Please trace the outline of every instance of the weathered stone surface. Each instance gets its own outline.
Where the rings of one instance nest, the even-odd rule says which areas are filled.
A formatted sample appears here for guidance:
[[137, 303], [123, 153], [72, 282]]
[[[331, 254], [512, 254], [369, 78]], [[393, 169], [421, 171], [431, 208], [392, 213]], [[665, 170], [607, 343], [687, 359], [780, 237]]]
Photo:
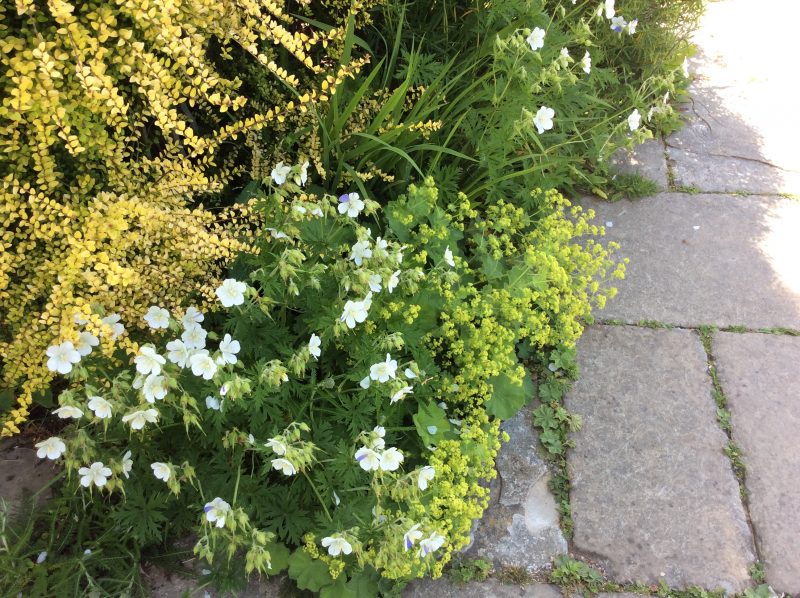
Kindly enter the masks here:
[[668, 171], [664, 143], [659, 139], [653, 139], [635, 147], [633, 151], [629, 151], [623, 148], [617, 151], [610, 159], [611, 172], [629, 174], [638, 174], [656, 183], [661, 190], [666, 190], [668, 186]]
[[412, 582], [403, 593], [404, 598], [562, 598], [561, 590], [556, 586], [541, 584], [536, 584], [525, 586], [505, 585], [496, 580], [492, 579], [479, 583], [475, 582], [463, 585], [456, 585], [443, 578], [438, 580], [424, 580]]
[[[16, 438], [0, 441], [0, 460], [2, 464], [0, 471], [0, 496], [5, 502], [11, 516], [22, 515], [35, 506], [29, 499], [49, 483], [57, 472], [49, 460], [37, 458], [36, 450], [31, 444]], [[51, 493], [48, 488], [39, 495], [39, 501], [43, 502], [50, 498]]]
[[625, 280], [616, 283], [619, 293], [598, 316], [604, 319], [620, 319], [632, 324], [645, 319], [680, 325], [712, 324], [721, 326], [744, 325], [752, 328], [781, 327], [800, 328], [800, 234], [800, 202], [786, 198], [758, 196], [693, 195], [669, 193], [636, 201], [625, 200], [614, 203], [588, 198], [580, 203], [597, 211], [597, 223], [607, 225], [607, 239], [623, 245], [618, 255], [630, 258]]
[[696, 332], [681, 330], [656, 330], [619, 326], [589, 327], [579, 344], [578, 357], [582, 376], [566, 399], [567, 408], [583, 416], [583, 428], [573, 436], [576, 446], [567, 453], [572, 479], [571, 501], [574, 524], [574, 550], [600, 562], [613, 580], [655, 583], [662, 578], [673, 587], [701, 586], [739, 592], [749, 586], [748, 568], [755, 558], [750, 533], [731, 466], [723, 451], [727, 438], [717, 425], [705, 353]]
[[[143, 573], [143, 577], [152, 598], [173, 598], [177, 597], [206, 598], [227, 598], [234, 595], [229, 593], [220, 593], [212, 587], [200, 587], [200, 582], [193, 578], [166, 571], [158, 566], [148, 566]], [[280, 589], [285, 577], [278, 576], [273, 578], [265, 578], [260, 580], [253, 578], [244, 590], [236, 593], [237, 598], [277, 598], [282, 595]], [[187, 570], [187, 575], [191, 574], [191, 570]], [[199, 575], [199, 570], [194, 573]]]
[[743, 459], [747, 468], [746, 484], [749, 494], [749, 509], [761, 556], [764, 560], [767, 581], [777, 591], [800, 596], [800, 378], [797, 373], [800, 362], [800, 338], [755, 334], [720, 333], [714, 336], [713, 345], [721, 383], [731, 410], [734, 441], [743, 449]]
[[532, 573], [549, 568], [552, 557], [567, 552], [567, 544], [560, 529], [556, 503], [548, 488], [549, 475], [547, 467], [537, 453], [537, 440], [531, 419], [530, 409], [526, 409], [503, 424], [502, 428], [508, 432], [511, 440], [503, 446], [497, 460], [498, 477], [491, 482], [491, 502], [482, 519], [476, 523], [472, 544], [466, 552], [471, 557], [482, 557], [493, 561], [497, 568], [504, 566], [522, 566]]

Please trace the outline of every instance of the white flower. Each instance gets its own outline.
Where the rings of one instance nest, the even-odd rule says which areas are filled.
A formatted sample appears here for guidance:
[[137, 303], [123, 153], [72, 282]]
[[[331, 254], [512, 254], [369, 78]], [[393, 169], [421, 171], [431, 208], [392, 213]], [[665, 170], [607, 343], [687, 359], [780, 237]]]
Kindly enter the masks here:
[[377, 254], [383, 257], [388, 255], [387, 249], [389, 245], [388, 241], [379, 236], [376, 238], [375, 245], [376, 254]]
[[321, 338], [314, 333], [312, 333], [311, 337], [308, 344], [308, 349], [310, 354], [316, 359], [320, 358], [321, 352]]
[[181, 340], [176, 339], [167, 343], [166, 347], [169, 352], [166, 357], [173, 363], [182, 368], [186, 367], [188, 365], [191, 354], [190, 348]]
[[123, 456], [122, 461], [122, 472], [124, 476], [125, 474], [126, 479], [129, 478], [129, 474], [132, 469], [133, 462], [131, 458], [132, 453], [129, 449]]
[[138, 373], [145, 375], [152, 373], [157, 374], [161, 373], [161, 366], [165, 364], [166, 362], [165, 358], [157, 353], [153, 347], [149, 346], [142, 346], [139, 350], [139, 354], [133, 359]]
[[559, 64], [564, 68], [568, 67], [571, 57], [568, 48], [565, 47], [561, 49], [558, 60]]
[[37, 449], [37, 458], [46, 458], [53, 460], [58, 459], [66, 450], [66, 444], [58, 437], [51, 437], [34, 445]]
[[433, 532], [429, 537], [420, 541], [420, 549], [417, 556], [424, 557], [440, 548], [444, 543], [445, 537]]
[[285, 183], [287, 178], [291, 171], [291, 166], [286, 165], [281, 161], [275, 166], [271, 172], [271, 176], [273, 180], [277, 185], [281, 185]]
[[414, 524], [404, 535], [403, 540], [404, 550], [407, 551], [414, 545], [414, 543], [422, 538], [423, 534], [421, 531], [419, 531], [420, 524]]
[[526, 39], [532, 50], [532, 51], [536, 51], [540, 49], [544, 46], [545, 30], [544, 30], [536, 26]]
[[348, 555], [352, 552], [352, 545], [343, 538], [333, 536], [331, 537], [326, 537], [322, 539], [321, 543], [323, 547], [327, 548], [328, 552], [332, 556], [337, 556], [341, 553]]
[[607, 19], [611, 19], [615, 14], [615, 0], [605, 0], [604, 7], [605, 11], [605, 15]]
[[612, 17], [610, 27], [614, 32], [620, 33], [626, 28], [627, 24], [625, 20], [622, 16]]
[[220, 400], [215, 397], [210, 395], [205, 398], [205, 403], [207, 408], [210, 409], [219, 411], [221, 407]]
[[72, 369], [73, 365], [80, 361], [81, 356], [70, 341], [66, 341], [58, 345], [51, 346], [46, 349], [46, 354], [49, 359], [47, 361], [47, 366], [49, 370], [61, 374], [68, 374]]
[[166, 482], [168, 481], [171, 475], [171, 470], [168, 464], [161, 462], [155, 462], [151, 464], [151, 468], [155, 477]]
[[369, 308], [366, 300], [360, 301], [352, 301], [348, 300], [345, 304], [342, 315], [340, 319], [345, 322], [348, 328], [353, 329], [357, 323], [361, 323], [365, 321], [368, 315], [368, 310]]
[[211, 502], [205, 504], [204, 509], [206, 520], [210, 523], [215, 523], [216, 527], [220, 528], [224, 527], [227, 514], [231, 511], [231, 505], [219, 497], [215, 497]]
[[455, 268], [454, 256], [448, 245], [445, 250], [444, 255], [444, 259], [445, 261], [450, 267]]
[[365, 446], [363, 446], [355, 452], [355, 458], [356, 460], [364, 471], [375, 471], [379, 469], [381, 461], [380, 455], [375, 451]]
[[555, 114], [554, 110], [545, 106], [541, 106], [534, 117], [533, 124], [537, 127], [537, 131], [540, 135], [545, 131], [553, 128], [553, 118]]
[[130, 423], [132, 429], [136, 430], [140, 430], [144, 427], [146, 423], [156, 423], [158, 419], [158, 411], [152, 408], [145, 410], [137, 410], [122, 417], [122, 423]]
[[225, 396], [227, 395], [229, 388], [229, 386], [227, 382], [220, 387], [220, 395], [224, 397]]
[[193, 323], [187, 326], [181, 336], [181, 338], [187, 349], [204, 349], [206, 341], [207, 333], [198, 323]]
[[142, 392], [145, 398], [148, 403], [153, 403], [157, 400], [163, 400], [166, 396], [168, 392], [168, 388], [165, 377], [157, 374], [149, 374], [145, 380], [142, 388]]
[[115, 313], [105, 317], [100, 320], [107, 327], [111, 328], [111, 340], [116, 340], [125, 330], [124, 325], [120, 323], [121, 316]]
[[91, 411], [95, 414], [95, 416], [101, 419], [106, 419], [112, 417], [112, 406], [110, 402], [99, 396], [89, 396], [88, 406]]
[[288, 460], [284, 458], [280, 458], [278, 459], [273, 459], [271, 463], [273, 468], [280, 471], [288, 476], [295, 475], [297, 471], [294, 465]]
[[368, 240], [357, 241], [351, 248], [351, 251], [349, 259], [355, 262], [357, 266], [363, 266], [363, 259], [368, 259], [372, 257], [372, 249], [370, 248], [370, 244]]
[[339, 204], [337, 209], [340, 214], [347, 214], [348, 217], [354, 218], [358, 216], [365, 206], [364, 201], [360, 199], [359, 193], [348, 193], [350, 194], [345, 194], [339, 197]]
[[332, 492], [334, 500], [336, 506], [339, 506], [340, 502], [341, 502], [339, 497], [337, 493], [334, 491]]
[[185, 328], [193, 324], [198, 324], [204, 320], [204, 316], [195, 306], [191, 306], [187, 308], [184, 315], [181, 319], [182, 326]]
[[307, 182], [308, 174], [308, 169], [310, 165], [309, 161], [307, 159], [301, 166], [300, 164], [300, 169], [299, 174], [295, 175], [295, 183], [299, 186], [303, 186]]
[[630, 36], [631, 35], [635, 34], [637, 26], [638, 26], [638, 19], [634, 19], [628, 23], [627, 26], [627, 32]]
[[168, 328], [170, 315], [166, 309], [154, 305], [149, 307], [148, 312], [144, 315], [144, 319], [151, 329], [164, 329]]
[[48, 554], [47, 551], [43, 551], [38, 554], [36, 561], [36, 564], [42, 564], [46, 559]]
[[392, 404], [403, 399], [407, 394], [413, 394], [413, 390], [411, 386], [405, 386], [393, 394], [390, 400], [390, 404]]
[[364, 389], [368, 389], [371, 385], [371, 380], [369, 376], [370, 375], [368, 375], [359, 382], [359, 385]]
[[381, 382], [386, 382], [390, 379], [394, 379], [396, 377], [397, 361], [392, 359], [389, 353], [386, 353], [386, 361], [373, 364], [370, 368], [370, 379]]
[[586, 51], [580, 63], [582, 69], [586, 74], [590, 74], [592, 65], [590, 51]]
[[373, 430], [374, 433], [380, 438], [384, 438], [385, 436], [385, 428], [382, 426], [376, 426]]
[[219, 346], [219, 350], [221, 354], [217, 361], [218, 364], [223, 365], [226, 363], [234, 364], [238, 361], [236, 355], [240, 350], [240, 345], [239, 341], [233, 340], [230, 334], [225, 334], [225, 335]]
[[195, 376], [201, 377], [206, 380], [211, 380], [217, 371], [217, 365], [213, 359], [209, 356], [208, 351], [204, 349], [193, 354], [190, 359], [190, 363], [192, 372]]
[[369, 286], [372, 292], [379, 293], [382, 289], [381, 283], [382, 281], [380, 274], [373, 274], [369, 277], [368, 282]]
[[236, 305], [240, 305], [244, 303], [244, 294], [247, 289], [246, 283], [238, 281], [234, 279], [226, 279], [216, 290], [216, 294], [224, 308], [231, 307]]
[[391, 274], [387, 283], [387, 289], [390, 295], [399, 283], [400, 269]]
[[400, 464], [403, 462], [404, 458], [403, 454], [395, 447], [391, 447], [383, 452], [380, 456], [380, 461], [379, 465], [381, 470], [388, 471], [394, 471], [399, 468]]
[[414, 379], [418, 377], [416, 373], [410, 368], [406, 368], [404, 371], [404, 375], [409, 379]]
[[280, 456], [285, 456], [287, 448], [284, 442], [283, 442], [277, 438], [270, 438], [264, 445], [271, 448], [274, 453]]
[[428, 483], [434, 478], [435, 474], [435, 469], [431, 466], [424, 466], [419, 472], [418, 479], [418, 484], [419, 488], [423, 491], [427, 489]]
[[66, 405], [58, 408], [53, 411], [54, 414], [58, 415], [59, 418], [64, 419], [70, 419], [68, 418], [78, 419], [83, 416], [83, 411], [77, 407]]
[[79, 334], [79, 338], [75, 348], [81, 356], [86, 356], [90, 354], [93, 348], [99, 344], [99, 339], [94, 335], [86, 331], [84, 331]]
[[641, 120], [641, 116], [638, 109], [634, 109], [632, 113], [628, 116], [627, 121], [630, 130], [634, 131], [639, 128]]
[[83, 467], [79, 469], [78, 473], [81, 477], [80, 482], [83, 487], [88, 487], [93, 484], [99, 487], [104, 486], [112, 473], [111, 469], [107, 467], [101, 462], [94, 462], [88, 467]]

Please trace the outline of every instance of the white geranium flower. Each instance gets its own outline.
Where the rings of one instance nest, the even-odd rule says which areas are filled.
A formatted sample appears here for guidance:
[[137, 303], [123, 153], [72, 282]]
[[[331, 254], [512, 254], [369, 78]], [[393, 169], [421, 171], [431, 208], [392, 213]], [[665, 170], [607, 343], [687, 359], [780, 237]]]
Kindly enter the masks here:
[[198, 324], [204, 321], [204, 317], [203, 313], [198, 310], [195, 306], [191, 306], [187, 308], [181, 320], [181, 325], [185, 328], [193, 324]]
[[97, 417], [101, 419], [107, 419], [112, 417], [112, 406], [109, 401], [99, 396], [90, 396], [88, 403], [88, 407], [95, 415]]
[[356, 460], [364, 471], [375, 471], [379, 469], [381, 461], [381, 457], [376, 451], [365, 446], [363, 446], [355, 452], [355, 458]]
[[418, 484], [419, 488], [423, 491], [427, 489], [429, 482], [434, 478], [435, 474], [435, 469], [431, 466], [425, 466], [419, 471], [418, 478]]
[[364, 260], [372, 257], [372, 250], [368, 240], [363, 240], [355, 243], [351, 248], [351, 252], [349, 258], [350, 260], [354, 261], [357, 266], [362, 266]]
[[207, 350], [204, 349], [193, 354], [190, 359], [190, 364], [192, 372], [195, 376], [201, 377], [206, 380], [211, 380], [217, 371], [217, 365], [213, 359], [210, 356]]
[[368, 389], [371, 385], [371, 380], [369, 375], [368, 375], [359, 382], [359, 386], [364, 389]]
[[205, 504], [204, 509], [206, 520], [210, 523], [215, 523], [216, 527], [220, 528], [224, 527], [227, 514], [231, 511], [231, 505], [219, 497], [215, 497], [211, 502]]
[[224, 382], [220, 388], [220, 395], [224, 397], [225, 396], [227, 395], [229, 388], [229, 384], [226, 382], [225, 384]]
[[413, 394], [413, 390], [411, 386], [405, 386], [396, 392], [392, 396], [390, 400], [390, 404], [394, 404], [396, 402], [402, 400], [405, 396], [409, 394]]
[[423, 533], [419, 530], [420, 524], [414, 524], [404, 535], [403, 540], [404, 550], [407, 551], [419, 540], [423, 537]]
[[299, 174], [295, 175], [295, 183], [299, 186], [303, 186], [306, 184], [308, 176], [308, 170], [310, 163], [307, 159], [300, 167]]
[[563, 68], [565, 68], [570, 64], [571, 58], [568, 48], [563, 47], [560, 52], [558, 59], [559, 64]]
[[80, 482], [83, 487], [88, 487], [94, 484], [95, 486], [100, 487], [104, 486], [107, 482], [108, 478], [112, 475], [112, 471], [101, 462], [94, 462], [88, 467], [83, 467], [79, 469], [78, 473], [81, 477]]
[[154, 305], [149, 307], [148, 312], [144, 315], [144, 319], [150, 328], [155, 329], [164, 329], [168, 328], [170, 315], [166, 309]]
[[131, 456], [133, 455], [129, 449], [122, 457], [122, 472], [124, 476], [125, 474], [126, 479], [129, 478], [129, 474], [132, 469], [133, 462]]
[[90, 354], [95, 346], [99, 345], [99, 338], [87, 331], [84, 331], [79, 334], [79, 338], [75, 348], [81, 356], [86, 356]]
[[314, 333], [312, 333], [311, 337], [308, 344], [308, 349], [310, 354], [316, 359], [320, 358], [321, 352], [321, 338]]
[[553, 128], [553, 120], [555, 113], [553, 109], [545, 106], [541, 106], [534, 117], [533, 123], [537, 128], [538, 135]]
[[348, 300], [345, 304], [342, 315], [340, 319], [346, 324], [348, 328], [353, 329], [357, 323], [361, 323], [365, 321], [368, 315], [368, 310], [369, 308], [366, 301], [352, 301]]
[[213, 396], [210, 395], [205, 398], [205, 404], [208, 409], [220, 411], [221, 406], [220, 400]]
[[433, 532], [429, 537], [420, 541], [420, 549], [417, 556], [424, 557], [440, 548], [444, 543], [445, 537]]
[[134, 359], [137, 372], [143, 375], [147, 375], [153, 373], [158, 375], [161, 371], [161, 367], [166, 363], [166, 359], [162, 356], [158, 354], [152, 346], [143, 346], [139, 348], [139, 353]]
[[390, 295], [399, 283], [400, 269], [391, 274], [387, 283], [387, 289]]
[[66, 450], [66, 444], [58, 437], [51, 437], [34, 445], [37, 449], [37, 458], [46, 458], [52, 460], [58, 459]]
[[224, 365], [225, 363], [234, 364], [238, 361], [236, 355], [240, 350], [240, 345], [239, 341], [233, 340], [230, 334], [225, 334], [225, 335], [219, 346], [219, 350], [221, 354], [217, 361], [218, 365]]
[[273, 180], [277, 185], [281, 185], [285, 183], [287, 178], [291, 171], [291, 166], [286, 165], [281, 161], [275, 166], [271, 172], [271, 176]]
[[334, 536], [322, 538], [321, 545], [326, 548], [331, 556], [337, 556], [340, 554], [350, 555], [352, 551], [352, 545], [343, 538]]
[[168, 388], [166, 379], [164, 376], [156, 374], [149, 374], [145, 380], [142, 388], [142, 392], [147, 402], [152, 404], [157, 400], [163, 400], [166, 396], [168, 392]]
[[284, 442], [283, 442], [277, 438], [270, 438], [264, 445], [271, 448], [274, 453], [280, 456], [284, 456], [286, 454], [287, 448]]
[[226, 279], [216, 290], [216, 294], [223, 306], [227, 308], [244, 303], [244, 294], [247, 289], [246, 283], [238, 281], [234, 279]]
[[166, 347], [168, 351], [167, 358], [173, 363], [184, 369], [188, 365], [192, 352], [188, 346], [181, 340], [176, 339], [167, 343]]
[[46, 559], [48, 555], [47, 551], [41, 551], [38, 555], [36, 560], [36, 564], [42, 564]]
[[294, 465], [288, 460], [284, 458], [280, 458], [278, 459], [273, 459], [271, 463], [272, 464], [272, 468], [281, 471], [283, 474], [288, 476], [295, 475], [297, 471]]
[[615, 0], [605, 0], [604, 5], [606, 19], [612, 19], [615, 15]]
[[381, 426], [376, 426], [373, 430], [377, 437], [382, 438], [386, 437], [385, 436], [385, 427]]
[[115, 313], [105, 317], [100, 320], [106, 326], [110, 328], [112, 332], [110, 337], [112, 341], [114, 340], [124, 333], [125, 329], [124, 325], [120, 323], [121, 316]]
[[540, 49], [544, 46], [544, 42], [546, 31], [538, 27], [535, 27], [526, 39], [532, 50], [532, 51], [536, 51]]
[[392, 359], [389, 353], [386, 353], [386, 361], [373, 364], [370, 368], [370, 379], [380, 382], [386, 382], [390, 379], [394, 379], [396, 377], [397, 361]]
[[168, 481], [171, 475], [171, 469], [167, 463], [159, 462], [155, 462], [151, 464], [151, 468], [155, 477], [166, 482]]
[[611, 19], [611, 23], [610, 27], [614, 32], [620, 33], [627, 27], [627, 23], [622, 16], [616, 16]]
[[80, 419], [83, 415], [83, 411], [79, 408], [72, 406], [66, 405], [58, 408], [53, 411], [54, 414], [58, 415], [59, 418], [64, 419]]
[[635, 34], [637, 26], [638, 26], [638, 19], [634, 19], [628, 23], [626, 28], [629, 35], [631, 35]]
[[382, 281], [380, 274], [371, 274], [368, 280], [368, 283], [371, 291], [375, 293], [379, 293], [382, 289], [381, 285]]
[[444, 253], [444, 259], [445, 261], [451, 268], [455, 268], [455, 263], [453, 254], [449, 247], [450, 246], [447, 246]]
[[356, 218], [365, 207], [364, 201], [360, 199], [359, 194], [354, 192], [342, 195], [339, 198], [338, 212], [351, 218]]
[[416, 373], [410, 368], [406, 368], [404, 371], [404, 375], [409, 379], [414, 379], [418, 377]]
[[137, 410], [122, 417], [122, 423], [130, 423], [131, 428], [135, 430], [140, 430], [144, 427], [146, 423], [156, 423], [159, 415], [157, 410], [152, 408], [145, 410]]
[[639, 128], [641, 120], [641, 116], [638, 109], [634, 109], [632, 113], [628, 116], [627, 121], [630, 130], [633, 131], [637, 130]]
[[582, 69], [586, 74], [590, 74], [592, 65], [590, 51], [586, 51], [580, 63]]
[[198, 324], [197, 323], [193, 323], [187, 326], [181, 336], [181, 338], [187, 349], [204, 349], [206, 344], [207, 331]]
[[392, 447], [382, 452], [381, 452], [379, 466], [381, 470], [388, 471], [394, 471], [399, 468], [404, 459], [403, 454], [396, 447]]
[[47, 366], [49, 370], [64, 375], [69, 373], [72, 369], [73, 365], [80, 361], [81, 356], [70, 341], [66, 341], [60, 344], [48, 347], [46, 351], [47, 359]]

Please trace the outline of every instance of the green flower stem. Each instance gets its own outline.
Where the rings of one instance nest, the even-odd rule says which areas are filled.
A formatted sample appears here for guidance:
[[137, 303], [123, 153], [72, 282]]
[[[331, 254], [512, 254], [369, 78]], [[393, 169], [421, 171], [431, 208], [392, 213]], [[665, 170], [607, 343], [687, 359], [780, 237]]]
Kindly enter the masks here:
[[329, 521], [332, 521], [332, 518], [328, 510], [326, 505], [314, 483], [304, 470], [302, 472], [303, 476], [304, 476], [312, 488], [320, 503]]

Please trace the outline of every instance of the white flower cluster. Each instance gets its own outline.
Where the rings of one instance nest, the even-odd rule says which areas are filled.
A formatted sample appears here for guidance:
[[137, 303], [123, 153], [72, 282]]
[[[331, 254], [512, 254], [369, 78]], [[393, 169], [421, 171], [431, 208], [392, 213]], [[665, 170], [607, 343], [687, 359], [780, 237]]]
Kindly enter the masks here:
[[[80, 331], [76, 345], [69, 340], [56, 345], [49, 346], [46, 351], [48, 369], [53, 372], [64, 375], [69, 374], [75, 365], [80, 362], [81, 358], [89, 355], [95, 347], [99, 345], [99, 338], [87, 331]], [[120, 322], [120, 314], [112, 314], [101, 319], [104, 329], [108, 330], [107, 334], [111, 340], [115, 340], [126, 330]], [[75, 323], [82, 326], [88, 321], [76, 315], [74, 319]]]
[[298, 186], [304, 186], [308, 178], [308, 169], [310, 165], [309, 161], [305, 160], [302, 164], [294, 166], [290, 166], [281, 161], [275, 166], [271, 172], [271, 177], [276, 185], [283, 185], [286, 181], [289, 175], [293, 174], [294, 183]]
[[404, 457], [401, 451], [394, 447], [386, 449], [384, 440], [385, 430], [382, 426], [378, 426], [370, 433], [361, 435], [367, 437], [367, 443], [355, 452], [354, 456], [360, 467], [366, 471], [394, 471], [398, 469], [403, 461]]

